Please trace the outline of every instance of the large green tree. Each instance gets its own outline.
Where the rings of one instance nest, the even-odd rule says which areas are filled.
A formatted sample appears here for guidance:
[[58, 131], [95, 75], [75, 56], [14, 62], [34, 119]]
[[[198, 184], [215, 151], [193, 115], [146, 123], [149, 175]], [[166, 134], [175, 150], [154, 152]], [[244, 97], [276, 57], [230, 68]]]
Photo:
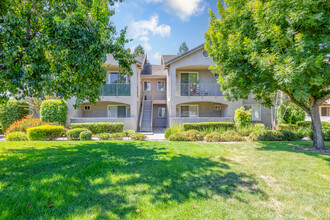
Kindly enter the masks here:
[[187, 46], [186, 42], [184, 42], [180, 45], [178, 55], [180, 55], [184, 53], [189, 50], [188, 46]]
[[252, 93], [256, 100], [267, 106], [272, 106], [276, 91], [280, 90], [288, 96], [292, 102], [299, 106], [307, 113], [311, 115], [314, 134], [314, 147], [324, 149], [319, 111], [319, 106], [330, 97], [330, 80], [329, 61], [325, 56], [330, 53], [330, 6], [327, 0], [227, 0], [224, 7], [222, 2], [218, 1], [219, 19], [212, 11], [210, 17], [210, 25], [206, 34], [206, 42], [205, 47], [211, 58], [215, 61], [215, 65], [211, 67], [213, 72], [219, 74], [219, 81], [227, 97], [231, 100], [246, 98]]
[[144, 48], [140, 45], [138, 45], [134, 50], [134, 54], [138, 54], [137, 55], [141, 54], [145, 54]]
[[109, 18], [115, 13], [111, 6], [118, 0], [101, 0], [97, 1], [83, 0], [49, 0], [45, 1], [35, 0], [1, 0], [0, 7], [0, 100], [8, 99], [8, 95], [15, 96], [43, 97], [56, 94], [65, 100], [75, 96], [78, 104], [87, 99], [93, 102], [99, 97], [99, 87], [105, 81], [106, 73], [104, 66], [106, 59], [106, 54], [112, 53], [119, 63], [124, 72], [131, 73], [130, 67], [133, 57], [128, 50], [124, 49], [124, 45], [128, 42], [125, 37], [126, 29], [117, 33], [113, 24]]

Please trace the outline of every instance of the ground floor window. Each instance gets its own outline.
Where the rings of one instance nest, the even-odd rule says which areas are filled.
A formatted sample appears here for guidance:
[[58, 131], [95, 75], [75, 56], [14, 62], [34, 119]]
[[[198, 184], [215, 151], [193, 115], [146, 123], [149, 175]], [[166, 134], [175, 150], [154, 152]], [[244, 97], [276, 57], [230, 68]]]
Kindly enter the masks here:
[[186, 106], [181, 106], [181, 117], [197, 117], [198, 115], [198, 106], [196, 105], [188, 105]]
[[166, 116], [166, 111], [165, 107], [158, 107], [158, 118], [165, 118]]
[[245, 110], [247, 110], [251, 109], [252, 111], [251, 121], [252, 120], [261, 120], [261, 106], [259, 105], [251, 105], [247, 106], [243, 106], [245, 107]]
[[330, 116], [330, 107], [321, 107], [321, 111], [319, 112], [321, 112], [321, 116], [324, 117]]
[[113, 118], [126, 118], [127, 116], [127, 108], [126, 106], [116, 105], [109, 105], [108, 108], [108, 117]]
[[151, 91], [151, 82], [149, 81], [144, 81], [144, 91]]

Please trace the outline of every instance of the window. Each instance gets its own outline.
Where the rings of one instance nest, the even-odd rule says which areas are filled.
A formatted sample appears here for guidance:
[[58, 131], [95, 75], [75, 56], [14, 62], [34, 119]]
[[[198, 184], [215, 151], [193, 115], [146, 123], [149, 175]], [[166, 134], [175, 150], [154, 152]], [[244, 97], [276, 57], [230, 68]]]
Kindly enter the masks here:
[[181, 106], [181, 117], [197, 117], [198, 115], [198, 106], [196, 105], [190, 105], [188, 106]]
[[329, 117], [330, 115], [330, 107], [321, 107], [321, 116], [324, 117]]
[[165, 91], [165, 82], [163, 81], [158, 81], [157, 84], [157, 91]]
[[149, 81], [144, 81], [144, 91], [151, 91], [151, 82]]
[[128, 80], [127, 75], [117, 72], [110, 72], [109, 75], [109, 84], [127, 84], [128, 82]]
[[158, 118], [165, 118], [166, 116], [166, 111], [165, 107], [158, 107]]
[[251, 119], [252, 121], [255, 120], [261, 120], [261, 106], [259, 105], [252, 105], [250, 106], [244, 106], [245, 108], [245, 110], [247, 110], [251, 109], [252, 110], [251, 114], [252, 113]]
[[199, 92], [199, 86], [198, 73], [181, 73], [181, 96], [182, 96], [194, 95]]
[[202, 52], [202, 56], [205, 58], [208, 58], [209, 56], [208, 52], [205, 50]]
[[91, 110], [91, 106], [89, 105], [84, 105], [84, 110], [86, 111], [90, 111]]
[[109, 105], [108, 108], [108, 117], [113, 118], [126, 118], [127, 116], [127, 110], [126, 106], [113, 105]]

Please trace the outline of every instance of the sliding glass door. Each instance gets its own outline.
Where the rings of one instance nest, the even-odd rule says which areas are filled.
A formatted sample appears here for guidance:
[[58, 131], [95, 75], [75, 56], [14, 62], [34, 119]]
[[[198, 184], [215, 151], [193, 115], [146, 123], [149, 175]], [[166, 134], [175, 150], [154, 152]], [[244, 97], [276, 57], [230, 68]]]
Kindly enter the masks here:
[[198, 74], [196, 73], [181, 73], [181, 96], [187, 96], [191, 94], [191, 91], [193, 87], [197, 87], [198, 81]]

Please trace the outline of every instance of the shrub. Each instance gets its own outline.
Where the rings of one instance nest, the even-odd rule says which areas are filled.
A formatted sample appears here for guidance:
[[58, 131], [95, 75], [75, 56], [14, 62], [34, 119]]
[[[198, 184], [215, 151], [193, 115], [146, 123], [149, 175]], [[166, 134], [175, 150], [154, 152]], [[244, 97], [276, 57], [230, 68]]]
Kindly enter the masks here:
[[293, 131], [297, 130], [298, 126], [295, 124], [281, 124], [277, 126], [277, 130], [284, 130]]
[[129, 130], [126, 130], [123, 132], [125, 137], [129, 137], [136, 132], [133, 130], [127, 129]]
[[40, 118], [33, 118], [33, 116], [31, 115], [27, 115], [27, 116], [20, 120], [16, 121], [9, 126], [5, 133], [5, 135], [8, 135], [9, 133], [21, 131], [19, 132], [26, 132], [27, 129], [33, 127], [37, 127], [43, 125], [61, 125], [57, 122], [41, 122]]
[[185, 136], [186, 136], [188, 141], [203, 141], [204, 139], [204, 137], [201, 132], [200, 132], [196, 130], [189, 130], [184, 132], [183, 132]]
[[295, 141], [299, 140], [299, 138], [294, 132], [285, 130], [281, 130], [279, 131], [269, 131], [252, 134], [250, 137], [251, 140], [266, 141]]
[[179, 132], [172, 134], [168, 139], [168, 140], [173, 141], [188, 141], [187, 137], [184, 135], [184, 132]]
[[165, 130], [165, 138], [168, 139], [169, 139], [170, 136], [175, 133], [183, 131], [183, 126], [178, 124], [176, 125], [172, 125], [168, 128]]
[[3, 131], [7, 130], [7, 129], [10, 125], [16, 121], [21, 119], [26, 116], [29, 112], [29, 106], [27, 102], [26, 101], [18, 100], [20, 101], [14, 100], [10, 100], [4, 104], [0, 105], [0, 123], [2, 126]]
[[213, 132], [205, 136], [205, 140], [208, 142], [219, 142], [223, 141], [222, 136], [220, 133], [217, 132]]
[[126, 135], [122, 132], [118, 132], [120, 133], [113, 133], [109, 135], [111, 136], [109, 136], [111, 140], [123, 140], [123, 137]]
[[282, 130], [280, 131], [281, 135], [282, 141], [297, 141], [301, 139], [294, 133], [294, 132], [286, 130]]
[[28, 141], [28, 137], [26, 133], [22, 132], [14, 132], [12, 133], [11, 133], [6, 136], [5, 137], [6, 141]]
[[45, 125], [36, 127], [29, 128], [27, 129], [27, 133], [29, 140], [52, 140], [54, 139], [62, 136], [63, 132], [66, 129], [62, 126]]
[[222, 137], [222, 141], [227, 142], [245, 141], [246, 139], [236, 132], [232, 130], [228, 130], [230, 131], [227, 131], [221, 135]]
[[66, 133], [69, 140], [79, 140], [80, 136], [81, 133], [85, 131], [89, 131], [88, 129], [84, 128], [76, 128], [74, 129], [68, 130]]
[[312, 127], [312, 122], [310, 121], [299, 121], [295, 123], [297, 124], [296, 125], [299, 127], [303, 127], [307, 128]]
[[263, 131], [267, 130], [265, 125], [264, 124], [256, 123], [257, 124], [252, 124], [248, 126], [237, 128], [237, 133], [241, 135], [242, 136], [248, 136], [253, 132], [259, 131]]
[[262, 133], [257, 137], [257, 140], [262, 141], [280, 141], [282, 140], [281, 133], [278, 131], [266, 131], [268, 132]]
[[100, 140], [109, 140], [110, 138], [110, 133], [99, 133], [101, 134], [97, 134], [97, 138]]
[[[305, 113], [301, 108], [296, 105], [292, 103], [287, 106], [287, 109], [285, 105], [280, 105], [278, 108], [278, 121], [279, 123], [283, 116], [283, 118], [282, 122], [280, 123], [289, 124], [296, 124], [296, 122], [301, 121], [305, 119]], [[284, 118], [283, 115], [283, 113], [284, 114]]]
[[92, 139], [92, 132], [88, 131], [84, 131], [80, 133], [80, 137], [79, 135], [81, 141], [93, 140]]
[[240, 108], [235, 110], [235, 117], [234, 115], [235, 126], [238, 128], [246, 127], [246, 126], [250, 125], [251, 121], [252, 114], [252, 110], [245, 110], [244, 106], [243, 106]]
[[299, 129], [295, 132], [298, 137], [300, 138], [309, 137], [310, 135], [311, 130], [310, 128], [300, 127], [301, 128], [297, 128]]
[[234, 123], [230, 122], [203, 122], [199, 123], [184, 123], [182, 124], [183, 128], [184, 131], [193, 130], [197, 130], [201, 132], [202, 131], [206, 129], [233, 129], [234, 127]]
[[147, 136], [141, 133], [135, 133], [131, 135], [131, 139], [134, 140], [139, 140], [143, 141], [147, 139]]
[[84, 128], [90, 130], [93, 134], [108, 133], [114, 133], [123, 132], [124, 124], [125, 123], [118, 123], [104, 122], [101, 122], [97, 123], [71, 123], [69, 127], [70, 127], [70, 129], [80, 128]]
[[62, 100], [57, 100], [49, 99], [51, 100], [46, 100], [42, 102], [40, 109], [40, 111], [41, 121], [46, 122], [57, 122], [62, 125], [65, 125], [67, 119], [68, 107], [66, 102]]
[[[330, 125], [323, 124], [322, 128], [322, 132], [323, 138], [325, 141], [330, 141]], [[313, 139], [313, 131], [311, 128], [308, 136], [312, 139]]]
[[248, 138], [249, 140], [254, 141], [258, 141], [260, 136], [263, 135], [263, 134], [269, 132], [266, 130], [259, 130], [251, 132]]

